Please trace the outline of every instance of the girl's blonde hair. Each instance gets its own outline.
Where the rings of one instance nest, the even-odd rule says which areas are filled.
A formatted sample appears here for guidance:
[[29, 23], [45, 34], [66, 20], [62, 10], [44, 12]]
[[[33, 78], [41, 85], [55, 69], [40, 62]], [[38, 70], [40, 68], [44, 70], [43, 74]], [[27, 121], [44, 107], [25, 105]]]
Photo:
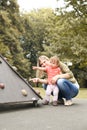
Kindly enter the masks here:
[[60, 61], [58, 57], [56, 56], [54, 56], [50, 58], [50, 61], [54, 63], [59, 66]]

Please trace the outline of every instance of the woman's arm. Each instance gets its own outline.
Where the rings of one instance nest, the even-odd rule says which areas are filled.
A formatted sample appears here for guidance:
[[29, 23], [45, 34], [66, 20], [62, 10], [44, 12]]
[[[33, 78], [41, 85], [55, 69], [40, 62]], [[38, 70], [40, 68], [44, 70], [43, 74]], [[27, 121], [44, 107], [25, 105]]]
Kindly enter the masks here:
[[56, 83], [57, 80], [61, 78], [69, 79], [73, 79], [74, 75], [73, 77], [73, 74], [67, 65], [61, 62], [60, 61], [60, 66], [62, 73], [63, 74], [59, 74], [53, 77], [52, 79], [52, 83]]
[[53, 77], [51, 81], [53, 85], [54, 84], [56, 83], [58, 79], [62, 78], [69, 79], [70, 77], [71, 76], [67, 73], [65, 74], [60, 74]]
[[68, 79], [73, 77], [73, 74], [67, 65], [61, 62], [60, 63], [60, 67], [63, 75], [61, 75], [62, 77], [60, 78], [67, 78]]
[[31, 81], [35, 83], [42, 83], [47, 84], [47, 82], [48, 84], [47, 79], [34, 78], [33, 78], [28, 81]]

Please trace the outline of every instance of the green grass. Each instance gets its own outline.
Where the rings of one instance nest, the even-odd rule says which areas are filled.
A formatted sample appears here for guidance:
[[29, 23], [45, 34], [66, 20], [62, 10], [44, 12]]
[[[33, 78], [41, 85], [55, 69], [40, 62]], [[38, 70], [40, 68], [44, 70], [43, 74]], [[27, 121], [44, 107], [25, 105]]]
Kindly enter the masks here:
[[78, 93], [77, 98], [87, 98], [87, 88], [80, 88], [79, 95]]
[[[75, 97], [77, 98], [87, 98], [87, 88], [80, 88], [79, 94]], [[40, 91], [40, 95], [43, 97], [45, 96], [45, 90], [42, 88], [36, 88], [36, 87], [33, 89], [38, 90]]]

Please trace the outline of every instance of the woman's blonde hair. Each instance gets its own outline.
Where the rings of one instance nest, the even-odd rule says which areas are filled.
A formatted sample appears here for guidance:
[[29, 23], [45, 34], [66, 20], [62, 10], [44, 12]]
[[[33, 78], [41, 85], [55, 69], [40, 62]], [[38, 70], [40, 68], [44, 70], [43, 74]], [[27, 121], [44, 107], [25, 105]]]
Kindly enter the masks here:
[[[38, 58], [37, 62], [37, 66], [40, 66], [40, 61], [43, 60], [49, 61], [49, 58], [47, 56], [43, 55], [42, 55]], [[39, 78], [43, 78], [45, 76], [45, 72], [38, 70], [36, 72], [36, 77]]]

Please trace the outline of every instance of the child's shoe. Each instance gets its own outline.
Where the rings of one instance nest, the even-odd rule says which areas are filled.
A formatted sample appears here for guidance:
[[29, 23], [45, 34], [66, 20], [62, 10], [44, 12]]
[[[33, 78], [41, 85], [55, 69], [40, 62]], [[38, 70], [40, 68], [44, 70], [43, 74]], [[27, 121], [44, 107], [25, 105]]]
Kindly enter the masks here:
[[58, 102], [57, 101], [53, 101], [53, 106], [57, 106], [58, 104]]
[[43, 105], [48, 105], [49, 103], [49, 101], [45, 100], [43, 101]]

